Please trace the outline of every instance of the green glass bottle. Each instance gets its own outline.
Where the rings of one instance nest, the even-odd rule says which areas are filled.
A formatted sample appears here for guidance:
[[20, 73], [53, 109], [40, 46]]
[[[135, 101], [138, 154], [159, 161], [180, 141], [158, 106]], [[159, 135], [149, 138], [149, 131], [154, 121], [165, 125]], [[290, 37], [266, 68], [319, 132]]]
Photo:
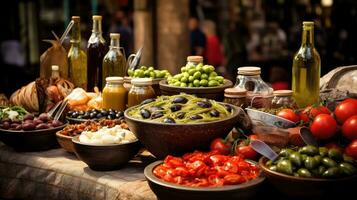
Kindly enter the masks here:
[[121, 53], [120, 40], [120, 34], [116, 33], [111, 33], [110, 36], [111, 39], [110, 44], [110, 48], [106, 55], [104, 57], [102, 67], [103, 65], [102, 75], [103, 85], [105, 85], [105, 81], [106, 77], [110, 77], [115, 76], [124, 77], [126, 74], [126, 59], [122, 52]]
[[303, 24], [302, 42], [300, 48], [295, 55], [293, 60], [292, 75], [292, 84], [293, 96], [297, 104], [300, 108], [319, 103], [319, 91], [321, 64], [320, 56], [316, 49], [314, 45], [314, 22], [306, 21]]
[[87, 58], [86, 54], [80, 47], [81, 38], [80, 25], [80, 17], [78, 16], [72, 16], [72, 19], [74, 23], [72, 29], [70, 43], [71, 41], [71, 46], [68, 54], [69, 66], [69, 77], [72, 82], [76, 87], [80, 87], [86, 90], [87, 88]]

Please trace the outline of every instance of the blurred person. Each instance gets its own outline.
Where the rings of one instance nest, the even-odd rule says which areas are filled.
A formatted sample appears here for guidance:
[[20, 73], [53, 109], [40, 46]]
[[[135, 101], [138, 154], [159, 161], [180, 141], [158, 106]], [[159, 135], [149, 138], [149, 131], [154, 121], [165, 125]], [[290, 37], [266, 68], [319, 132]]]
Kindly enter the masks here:
[[199, 24], [199, 20], [195, 17], [191, 17], [189, 20], [188, 25], [190, 32], [190, 43], [191, 55], [197, 55], [204, 56], [205, 49], [206, 43], [206, 39], [205, 35], [201, 30]]
[[120, 33], [120, 46], [124, 48], [125, 52], [126, 57], [127, 56], [131, 54], [133, 50], [133, 31], [131, 25], [130, 27], [130, 22], [128, 17], [123, 10], [119, 10], [117, 11], [116, 11], [113, 18], [114, 18], [110, 27], [109, 30], [110, 33]]
[[210, 20], [205, 20], [203, 24], [202, 25], [202, 29], [205, 34], [206, 38], [206, 42], [205, 55], [206, 61], [205, 63], [218, 67], [218, 66], [222, 66], [224, 60], [224, 56], [221, 47], [220, 41], [217, 35], [216, 34], [216, 26], [214, 22]]

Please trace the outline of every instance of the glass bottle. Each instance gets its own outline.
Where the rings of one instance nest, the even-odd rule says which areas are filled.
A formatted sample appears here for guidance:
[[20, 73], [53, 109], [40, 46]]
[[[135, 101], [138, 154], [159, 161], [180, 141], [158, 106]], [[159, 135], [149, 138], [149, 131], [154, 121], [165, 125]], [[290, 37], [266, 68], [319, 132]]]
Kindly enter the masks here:
[[126, 74], [126, 59], [124, 55], [121, 51], [121, 49], [119, 45], [120, 34], [116, 33], [111, 33], [110, 36], [111, 40], [110, 44], [110, 48], [103, 60], [103, 71], [102, 76], [103, 80], [103, 84], [104, 86], [104, 81], [106, 77], [113, 76], [117, 76], [124, 77]]
[[132, 86], [128, 94], [128, 107], [131, 107], [140, 104], [143, 100], [156, 97], [155, 96], [155, 93], [151, 85], [152, 85], [152, 79], [148, 78], [133, 78], [131, 81]]
[[247, 94], [247, 90], [238, 88], [226, 88], [224, 91], [224, 102], [227, 103], [231, 104], [244, 108], [248, 107], [247, 106], [246, 98]]
[[124, 81], [125, 80], [121, 77], [107, 77], [106, 80], [106, 84], [103, 90], [102, 96], [103, 98], [103, 108], [107, 109], [111, 109], [119, 111], [123, 111], [127, 108], [126, 107], [127, 92], [123, 85]]
[[93, 24], [92, 33], [88, 41], [87, 52], [87, 66], [88, 64], [87, 71], [87, 88], [90, 92], [96, 86], [100, 89], [102, 89], [102, 64], [104, 56], [107, 51], [104, 38], [102, 36], [102, 16], [95, 15], [91, 18], [93, 19]]
[[298, 107], [297, 106], [293, 98], [292, 99], [292, 94], [293, 94], [292, 90], [277, 90], [273, 92], [274, 97], [272, 100], [272, 108], [290, 108], [294, 109]]
[[76, 87], [80, 87], [84, 89], [85, 91], [87, 88], [87, 56], [85, 52], [80, 48], [81, 37], [80, 26], [80, 17], [78, 16], [72, 16], [72, 19], [74, 23], [72, 28], [71, 37], [71, 41], [70, 39], [71, 45], [68, 55], [69, 65], [69, 77], [72, 82]]
[[247, 100], [248, 106], [251, 106], [255, 108], [270, 108], [272, 97], [273, 99], [273, 89], [266, 84], [260, 77], [261, 71], [260, 67], [239, 67], [238, 69], [238, 73], [235, 86], [233, 87], [247, 90]]
[[300, 108], [319, 103], [319, 95], [320, 73], [321, 63], [319, 54], [314, 46], [314, 22], [305, 21], [303, 24], [302, 42], [300, 48], [295, 55], [293, 60], [292, 75], [292, 84], [293, 96], [297, 104]]

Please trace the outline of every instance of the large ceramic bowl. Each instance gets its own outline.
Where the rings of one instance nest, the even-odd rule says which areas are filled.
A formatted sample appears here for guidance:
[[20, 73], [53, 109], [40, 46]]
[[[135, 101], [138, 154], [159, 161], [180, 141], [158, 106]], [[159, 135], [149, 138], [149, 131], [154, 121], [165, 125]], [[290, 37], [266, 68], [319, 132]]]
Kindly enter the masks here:
[[63, 129], [67, 124], [67, 123], [58, 127], [47, 129], [34, 130], [30, 131], [26, 131], [20, 130], [21, 131], [14, 130], [10, 130], [0, 129], [0, 140], [7, 145], [13, 148], [17, 151], [42, 151], [50, 149], [59, 147], [56, 138], [56, 132]]
[[226, 79], [224, 79], [224, 84], [216, 87], [181, 87], [169, 85], [166, 80], [163, 80], [159, 83], [162, 96], [163, 95], [174, 95], [182, 93], [190, 94], [194, 94], [198, 97], [216, 100], [217, 101], [223, 101], [224, 97], [224, 91], [225, 89], [233, 86], [233, 84], [230, 80]]
[[99, 171], [106, 171], [118, 169], [128, 163], [130, 159], [134, 157], [138, 152], [140, 148], [140, 144], [138, 140], [133, 141], [128, 143], [118, 144], [96, 145], [83, 143], [79, 141], [79, 136], [76, 136], [71, 139], [74, 145], [74, 151], [77, 157], [88, 165], [91, 169]]
[[277, 190], [286, 196], [291, 197], [298, 199], [330, 199], [331, 196], [337, 196], [341, 197], [353, 193], [357, 182], [357, 175], [352, 176], [343, 178], [330, 179], [316, 178], [311, 178], [297, 177], [288, 175], [270, 170], [266, 165], [268, 158], [262, 157], [259, 161], [259, 165], [263, 171], [267, 179], [273, 186]]
[[[224, 200], [237, 199], [243, 200], [248, 199], [254, 199], [258, 194], [259, 188], [263, 182], [265, 178], [261, 175], [253, 180], [240, 184], [236, 185], [216, 187], [189, 187], [167, 182], [160, 179], [156, 177], [153, 173], [154, 168], [162, 163], [162, 161], [157, 161], [152, 163], [145, 168], [144, 173], [145, 176], [148, 181], [149, 185], [152, 190], [160, 200], [167, 200], [165, 199], [174, 200], [197, 200], [201, 199], [208, 200], [216, 200], [220, 199]], [[249, 162], [256, 164], [250, 160]]]
[[238, 120], [238, 107], [231, 105], [233, 113], [232, 115], [219, 121], [191, 124], [170, 124], [166, 123], [152, 122], [134, 118], [128, 115], [129, 112], [139, 106], [139, 105], [127, 109], [124, 113], [125, 120], [130, 129], [147, 149], [149, 151], [158, 158], [161, 159], [168, 155], [180, 155], [184, 153], [207, 147], [212, 140], [218, 137], [225, 137], [232, 129]]

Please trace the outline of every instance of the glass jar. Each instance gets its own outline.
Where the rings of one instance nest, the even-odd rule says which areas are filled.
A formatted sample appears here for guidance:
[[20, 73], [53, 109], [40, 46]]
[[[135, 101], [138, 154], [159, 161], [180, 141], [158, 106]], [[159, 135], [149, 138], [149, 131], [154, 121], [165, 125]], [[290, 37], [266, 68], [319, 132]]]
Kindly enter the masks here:
[[261, 72], [261, 68], [259, 67], [241, 67], [239, 68], [238, 69], [238, 73], [236, 81], [235, 88], [243, 89], [247, 90], [247, 98], [248, 106], [250, 106], [256, 108], [270, 108], [272, 99], [273, 97], [273, 89], [266, 84], [261, 78], [260, 76]]
[[127, 108], [126, 107], [127, 92], [123, 85], [124, 81], [125, 80], [121, 77], [107, 77], [106, 80], [106, 84], [103, 90], [103, 108], [107, 109], [111, 109], [119, 111], [123, 111]]
[[148, 78], [133, 78], [131, 81], [131, 88], [128, 94], [128, 107], [131, 107], [139, 104], [144, 100], [151, 98], [155, 98], [155, 94], [154, 90], [151, 85], [152, 85], [152, 79]]
[[274, 98], [273, 98], [271, 107], [274, 108], [283, 108], [281, 107], [288, 108], [293, 108], [293, 109], [297, 108], [297, 104], [296, 103], [292, 97], [293, 92], [291, 91], [293, 90], [277, 90], [273, 92], [273, 94]]
[[203, 63], [203, 57], [201, 56], [188, 56], [187, 58], [187, 62], [186, 66], [193, 65], [195, 66], [199, 64], [199, 63]]
[[235, 88], [228, 88], [224, 90], [224, 102], [227, 103], [235, 105], [239, 107], [246, 108], [247, 106], [246, 98], [247, 94], [247, 90], [243, 89]]

